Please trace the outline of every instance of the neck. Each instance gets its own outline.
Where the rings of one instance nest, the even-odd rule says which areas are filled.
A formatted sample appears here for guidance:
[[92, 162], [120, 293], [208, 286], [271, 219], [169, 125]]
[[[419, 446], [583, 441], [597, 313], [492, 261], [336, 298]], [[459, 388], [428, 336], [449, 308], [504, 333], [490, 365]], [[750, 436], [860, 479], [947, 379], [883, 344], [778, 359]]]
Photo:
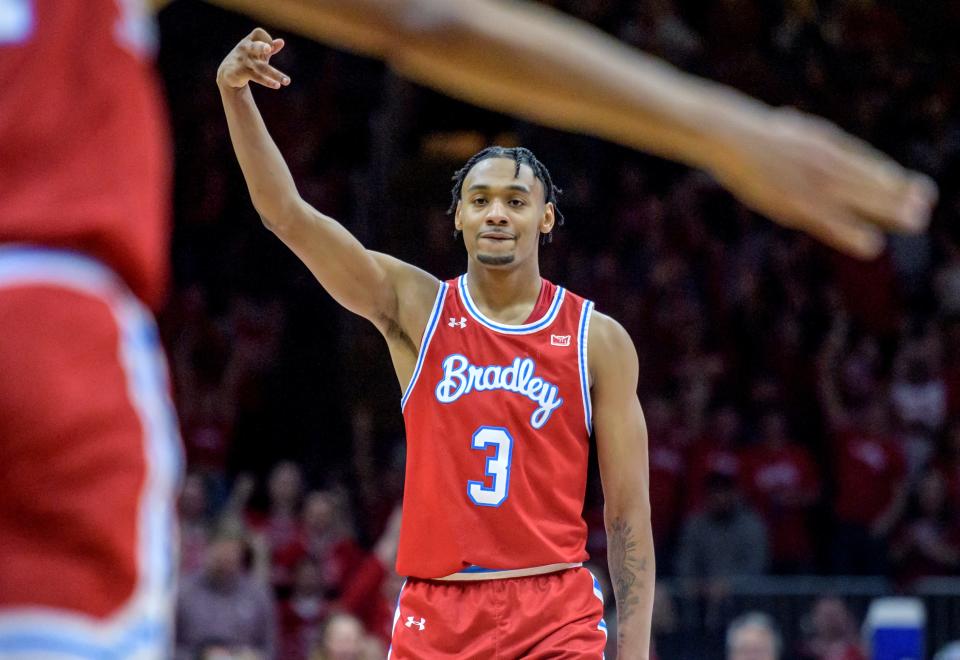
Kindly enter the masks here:
[[[470, 259], [467, 274], [467, 284], [471, 297], [484, 313], [497, 320], [522, 323], [532, 310], [540, 293], [542, 283], [537, 261], [533, 260], [526, 264], [514, 269], [497, 269], [487, 267]], [[508, 318], [516, 315], [523, 315], [519, 322]]]

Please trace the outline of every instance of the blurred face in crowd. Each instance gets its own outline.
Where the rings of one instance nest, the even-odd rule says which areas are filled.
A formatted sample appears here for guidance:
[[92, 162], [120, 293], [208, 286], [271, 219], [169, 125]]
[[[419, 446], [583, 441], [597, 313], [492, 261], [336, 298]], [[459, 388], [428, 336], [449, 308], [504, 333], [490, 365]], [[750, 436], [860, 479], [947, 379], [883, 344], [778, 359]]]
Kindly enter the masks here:
[[775, 448], [780, 448], [787, 444], [787, 430], [786, 421], [782, 414], [774, 412], [765, 414], [761, 420], [760, 429], [762, 440], [768, 446]]
[[476, 163], [464, 179], [461, 196], [455, 215], [455, 227], [462, 232], [468, 255], [488, 267], [504, 267], [536, 258], [541, 233], [548, 233], [554, 226], [554, 205], [545, 202], [545, 187], [528, 165], [522, 165], [516, 175], [516, 162], [511, 158], [489, 158]]
[[921, 480], [918, 485], [918, 501], [922, 514], [927, 517], [937, 517], [942, 510], [945, 504], [946, 491], [944, 482], [940, 475], [935, 471], [929, 471]]
[[298, 564], [295, 571], [293, 583], [294, 592], [300, 595], [311, 595], [318, 594], [322, 588], [322, 583], [320, 571], [314, 562], [309, 559], [305, 559]]
[[359, 621], [353, 617], [345, 614], [332, 615], [325, 629], [322, 642], [324, 653], [324, 657], [328, 660], [359, 660], [363, 647], [363, 629]]
[[777, 660], [776, 645], [773, 634], [765, 627], [754, 625], [748, 625], [736, 630], [728, 647], [728, 660]]
[[199, 475], [193, 474], [189, 474], [185, 479], [179, 502], [179, 510], [182, 518], [189, 520], [194, 520], [202, 518], [206, 512], [206, 502], [205, 491], [202, 479]]
[[706, 508], [712, 517], [722, 519], [728, 518], [735, 512], [739, 497], [733, 477], [725, 475], [715, 474], [708, 476]]
[[837, 598], [822, 598], [816, 604], [813, 610], [811, 620], [815, 636], [827, 641], [843, 640], [852, 632], [852, 618], [845, 604]]
[[240, 539], [230, 538], [217, 538], [208, 549], [208, 575], [216, 581], [221, 582], [228, 582], [240, 576], [244, 569], [244, 544]]
[[289, 508], [294, 506], [301, 494], [302, 486], [302, 477], [300, 469], [297, 465], [291, 462], [282, 462], [275, 467], [271, 473], [268, 486], [271, 505]]
[[303, 522], [307, 529], [314, 532], [322, 532], [327, 530], [332, 526], [335, 514], [333, 497], [328, 493], [316, 491], [309, 494], [304, 505], [303, 516]]

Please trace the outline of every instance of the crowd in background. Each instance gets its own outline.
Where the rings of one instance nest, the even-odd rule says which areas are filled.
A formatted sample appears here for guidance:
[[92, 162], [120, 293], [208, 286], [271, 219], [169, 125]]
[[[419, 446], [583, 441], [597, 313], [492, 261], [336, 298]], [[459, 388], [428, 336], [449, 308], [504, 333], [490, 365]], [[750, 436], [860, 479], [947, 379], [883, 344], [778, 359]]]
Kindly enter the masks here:
[[[550, 167], [567, 221], [539, 255], [544, 276], [593, 300], [628, 329], [641, 357], [640, 395], [649, 429], [652, 512], [660, 575], [673, 576], [708, 599], [722, 599], [732, 578], [768, 574], [884, 575], [906, 592], [930, 577], [960, 572], [960, 232], [955, 221], [960, 208], [959, 4], [945, 1], [866, 0], [556, 0], [550, 3], [687, 70], [732, 85], [771, 103], [822, 114], [938, 181], [942, 198], [928, 234], [893, 238], [886, 253], [874, 262], [858, 263], [762, 220], [735, 202], [706, 175], [588, 138], [563, 134], [458, 103], [399, 79], [380, 64], [294, 38], [278, 60], [294, 83], [282, 92], [257, 94], [266, 120], [308, 202], [342, 222], [366, 244], [449, 279], [466, 267], [448, 215], [450, 175], [472, 153], [490, 142], [527, 145]], [[190, 472], [181, 506], [183, 521], [182, 653], [184, 659], [236, 644], [284, 659], [383, 657], [399, 583], [392, 572], [404, 453], [399, 387], [377, 330], [338, 307], [256, 217], [231, 150], [214, 82], [218, 61], [250, 28], [249, 20], [183, 0], [161, 13], [161, 69], [166, 79], [177, 150], [174, 251], [175, 289], [160, 319], [172, 366]], [[842, 600], [824, 598], [811, 609], [808, 640], [792, 652], [808, 658], [857, 658], [855, 650], [836, 654], [857, 628]], [[588, 549], [600, 569], [605, 552], [599, 484], [594, 473], [584, 516], [590, 526]]]

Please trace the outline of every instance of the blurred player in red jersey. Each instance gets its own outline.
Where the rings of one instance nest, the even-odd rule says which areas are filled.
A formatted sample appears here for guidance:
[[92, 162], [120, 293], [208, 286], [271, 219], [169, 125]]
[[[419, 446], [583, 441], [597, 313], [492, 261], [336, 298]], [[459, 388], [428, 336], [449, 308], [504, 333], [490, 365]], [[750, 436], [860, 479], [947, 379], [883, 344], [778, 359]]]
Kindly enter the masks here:
[[173, 571], [174, 492], [181, 466], [178, 432], [169, 396], [165, 362], [149, 308], [160, 302], [166, 278], [169, 153], [164, 114], [152, 68], [153, 27], [139, 3], [133, 0], [0, 0], [0, 349], [0, 451], [4, 464], [0, 493], [0, 658], [163, 658], [169, 656]]
[[619, 323], [593, 310], [592, 303], [539, 277], [538, 245], [561, 218], [555, 206], [556, 192], [547, 169], [527, 150], [492, 148], [477, 154], [459, 171], [453, 193], [456, 229], [462, 232], [469, 256], [467, 274], [447, 282], [389, 256], [368, 251], [342, 226], [303, 201], [256, 108], [248, 82], [254, 80], [275, 87], [290, 81], [266, 61], [284, 45], [258, 28], [229, 54], [219, 68], [218, 81], [234, 146], [256, 208], [267, 226], [301, 258], [328, 292], [343, 306], [375, 323], [387, 342], [400, 384], [408, 442], [407, 472], [397, 569], [409, 578], [400, 595], [394, 622], [392, 658], [438, 658], [601, 657], [606, 641], [602, 594], [596, 579], [583, 567], [587, 529], [582, 517], [590, 433], [595, 434], [604, 489], [609, 563], [618, 602], [618, 658], [648, 658], [655, 569], [649, 505], [646, 430], [637, 396], [638, 360], [632, 341]]

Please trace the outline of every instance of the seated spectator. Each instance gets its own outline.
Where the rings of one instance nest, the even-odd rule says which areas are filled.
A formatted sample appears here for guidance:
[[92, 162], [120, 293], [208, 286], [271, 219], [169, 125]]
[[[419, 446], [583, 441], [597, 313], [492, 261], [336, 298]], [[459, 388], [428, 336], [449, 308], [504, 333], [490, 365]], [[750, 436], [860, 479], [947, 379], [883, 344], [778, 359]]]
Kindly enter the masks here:
[[270, 548], [275, 550], [289, 544], [298, 536], [300, 508], [303, 501], [303, 477], [301, 467], [292, 461], [281, 461], [271, 470], [268, 481], [268, 510], [264, 512], [248, 512], [247, 519], [248, 523], [254, 531], [265, 535]]
[[760, 422], [760, 445], [744, 453], [743, 468], [745, 489], [749, 499], [763, 517], [770, 536], [772, 568], [774, 573], [803, 573], [812, 571], [814, 560], [814, 550], [808, 523], [811, 510], [819, 495], [819, 478], [812, 457], [807, 449], [791, 442], [788, 436], [786, 419], [778, 410], [764, 414]]
[[356, 568], [364, 557], [364, 553], [354, 539], [350, 528], [343, 514], [345, 506], [332, 492], [314, 491], [307, 496], [304, 502], [298, 533], [284, 545], [274, 546], [273, 562], [274, 586], [280, 584], [279, 576], [288, 582], [294, 567], [305, 557], [311, 558], [319, 568], [324, 596], [331, 600], [336, 599], [343, 591], [346, 579]]
[[727, 660], [777, 660], [781, 657], [782, 647], [782, 641], [776, 625], [770, 616], [761, 612], [748, 612], [734, 620], [728, 625], [726, 638]]
[[378, 641], [365, 635], [362, 624], [353, 616], [343, 613], [338, 613], [331, 616], [323, 627], [320, 644], [310, 656], [310, 660], [378, 660], [386, 656], [385, 648]]
[[868, 660], [859, 643], [856, 621], [843, 600], [835, 597], [824, 597], [817, 600], [808, 616], [809, 635], [803, 644], [800, 655], [805, 660]]
[[725, 404], [719, 407], [711, 414], [705, 433], [692, 447], [690, 453], [687, 511], [696, 511], [702, 507], [706, 499], [707, 481], [711, 475], [720, 474], [737, 481], [741, 475], [740, 447], [741, 419], [739, 414], [732, 405]]
[[707, 498], [704, 508], [688, 517], [683, 530], [678, 548], [676, 576], [709, 580], [761, 575], [766, 570], [768, 553], [767, 533], [762, 519], [750, 508], [741, 501], [741, 494], [734, 480], [727, 475], [714, 473], [707, 479]]
[[189, 576], [201, 570], [207, 551], [212, 533], [205, 487], [201, 476], [196, 473], [190, 473], [185, 477], [178, 504], [180, 531], [180, 571], [182, 576]]
[[268, 586], [253, 578], [244, 564], [245, 542], [241, 535], [234, 530], [220, 532], [210, 545], [204, 568], [201, 572], [182, 584], [177, 605], [176, 630], [176, 660], [193, 660], [213, 639], [235, 653], [244, 653], [253, 660], [274, 660], [275, 614], [273, 599]]
[[389, 645], [393, 630], [393, 619], [404, 578], [397, 575], [394, 566], [397, 562], [397, 547], [400, 541], [400, 505], [394, 508], [387, 525], [370, 554], [366, 555], [350, 573], [350, 579], [346, 581], [340, 597], [334, 604], [336, 608], [350, 613], [362, 622], [368, 633], [380, 639], [384, 644]]
[[[946, 484], [948, 501], [960, 504], [960, 419], [954, 419], [947, 428], [940, 445], [937, 458], [934, 464]], [[956, 517], [955, 523], [960, 524], [960, 510], [954, 510]]]
[[686, 464], [684, 448], [672, 430], [675, 413], [674, 407], [665, 399], [657, 397], [645, 404], [644, 411], [648, 429], [649, 447], [649, 471], [652, 526], [657, 554], [669, 554], [682, 518], [685, 489]]
[[316, 646], [320, 623], [328, 614], [328, 603], [322, 594], [322, 581], [319, 568], [310, 557], [303, 557], [293, 571], [292, 593], [279, 604], [280, 653], [283, 660], [306, 660], [311, 649]]
[[898, 582], [907, 586], [924, 577], [934, 576], [955, 575], [960, 567], [960, 530], [955, 523], [943, 478], [936, 470], [930, 470], [922, 476], [910, 498], [905, 518], [894, 538], [891, 548], [891, 554]]

